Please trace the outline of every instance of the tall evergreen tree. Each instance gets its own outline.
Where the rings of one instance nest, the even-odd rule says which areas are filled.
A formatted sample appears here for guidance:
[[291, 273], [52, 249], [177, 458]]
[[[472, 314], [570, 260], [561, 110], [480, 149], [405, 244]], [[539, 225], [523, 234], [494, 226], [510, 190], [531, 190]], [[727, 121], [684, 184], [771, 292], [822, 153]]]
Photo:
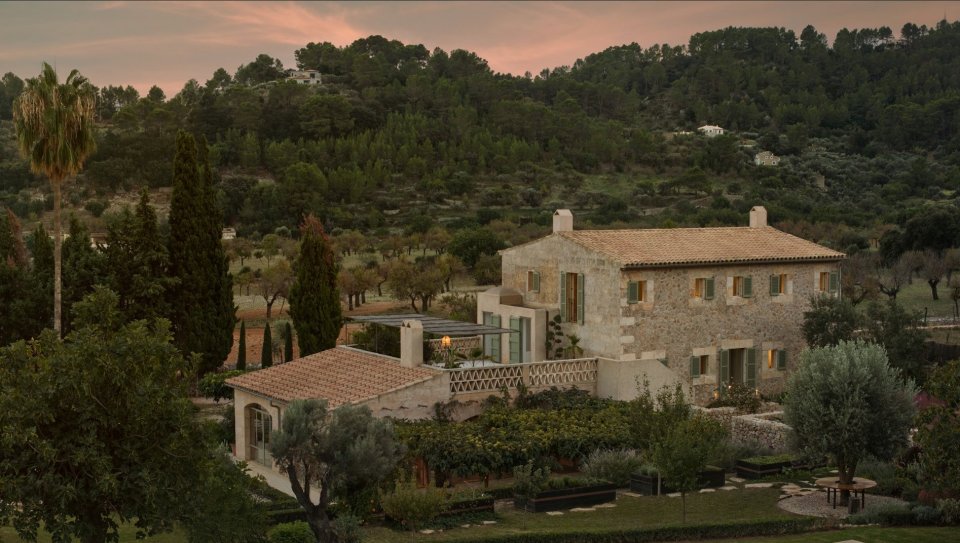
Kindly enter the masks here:
[[295, 263], [295, 280], [290, 292], [290, 311], [297, 333], [300, 355], [304, 356], [335, 347], [342, 323], [342, 313], [337, 282], [338, 267], [330, 243], [319, 220], [314, 215], [308, 215], [301, 226], [301, 240], [299, 257]]
[[293, 332], [291, 323], [289, 321], [285, 324], [284, 333], [284, 338], [285, 342], [284, 349], [284, 361], [287, 362], [291, 361], [293, 358]]
[[237, 360], [236, 365], [237, 370], [246, 370], [246, 338], [245, 321], [241, 321], [239, 335]]
[[199, 353], [202, 357], [199, 371], [203, 373], [213, 370], [223, 363], [231, 349], [236, 319], [232, 296], [232, 279], [228, 272], [226, 256], [220, 240], [222, 221], [212, 185], [212, 174], [209, 168], [205, 143], [200, 146], [200, 158], [203, 162], [198, 164], [198, 148], [192, 135], [182, 131], [177, 136], [173, 183], [174, 187], [169, 218], [170, 232], [169, 244], [170, 276], [179, 282], [179, 286], [171, 292], [171, 319], [173, 324], [175, 343], [183, 353]]
[[267, 368], [272, 366], [273, 359], [272, 356], [272, 337], [269, 323], [266, 323], [264, 331], [261, 355], [261, 368]]
[[20, 224], [16, 216], [11, 212], [0, 209], [0, 345], [5, 345], [17, 340], [35, 337], [45, 327], [49, 325], [52, 307], [48, 302], [49, 294], [41, 278], [31, 272], [26, 247], [22, 240]]
[[63, 241], [62, 248], [63, 274], [62, 279], [62, 319], [61, 330], [64, 335], [69, 334], [73, 328], [73, 305], [92, 292], [96, 286], [102, 284], [105, 278], [106, 259], [100, 251], [91, 246], [89, 231], [84, 224], [75, 218], [71, 216], [69, 228], [69, 237]]
[[108, 242], [104, 251], [107, 257], [109, 286], [119, 297], [120, 308], [127, 320], [165, 318], [169, 317], [170, 310], [167, 300], [167, 294], [177, 282], [166, 275], [169, 261], [167, 248], [159, 233], [156, 214], [150, 205], [148, 193], [144, 189], [134, 214], [126, 208], [108, 227]]

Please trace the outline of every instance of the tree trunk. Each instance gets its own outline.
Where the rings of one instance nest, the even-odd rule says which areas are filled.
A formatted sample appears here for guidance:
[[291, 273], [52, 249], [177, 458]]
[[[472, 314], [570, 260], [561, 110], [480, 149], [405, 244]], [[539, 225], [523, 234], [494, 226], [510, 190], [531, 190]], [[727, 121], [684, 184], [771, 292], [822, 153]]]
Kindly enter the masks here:
[[682, 508], [682, 523], [684, 523], [685, 525], [686, 519], [686, 504], [685, 502], [686, 492], [681, 492]]
[[[848, 465], [846, 462], [838, 462], [838, 475], [839, 483], [844, 484], [852, 484], [856, 468], [856, 462], [853, 462]], [[846, 507], [849, 503], [850, 495], [850, 491], [845, 489], [840, 491], [840, 504]]]
[[932, 293], [932, 298], [934, 301], [939, 300], [937, 287], [940, 279], [933, 280], [928, 278], [928, 283], [931, 289]]
[[347, 295], [348, 307], [348, 311], [352, 311], [354, 309], [353, 300], [353, 295], [349, 293]]
[[364, 304], [367, 303], [366, 300], [366, 290], [365, 290], [361, 292], [360, 298], [360, 302]]
[[274, 300], [267, 300], [266, 307], [266, 318], [268, 321], [271, 317], [272, 307]]
[[62, 179], [60, 180], [51, 180], [54, 194], [54, 329], [59, 339], [62, 334], [61, 306], [62, 298], [61, 268], [62, 266], [62, 235], [61, 212], [61, 193]]

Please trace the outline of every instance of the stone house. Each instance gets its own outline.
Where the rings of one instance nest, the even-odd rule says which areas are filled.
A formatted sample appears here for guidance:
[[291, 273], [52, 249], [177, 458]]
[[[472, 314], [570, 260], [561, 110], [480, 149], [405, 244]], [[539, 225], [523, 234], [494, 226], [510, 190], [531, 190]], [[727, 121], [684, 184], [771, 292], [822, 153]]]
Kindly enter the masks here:
[[698, 128], [698, 132], [707, 137], [714, 137], [722, 135], [726, 132], [722, 127], [714, 125], [705, 125]]
[[314, 85], [322, 85], [322, 80], [321, 73], [317, 70], [309, 70], [288, 70], [288, 81], [293, 81], [299, 84]]
[[780, 161], [780, 157], [769, 151], [761, 151], [755, 155], [754, 161], [756, 166], [778, 166]]
[[478, 295], [478, 321], [515, 330], [512, 334], [485, 338], [485, 354], [505, 363], [537, 362], [549, 356], [545, 344], [548, 320], [559, 317], [562, 334], [579, 338], [580, 356], [598, 358], [597, 395], [625, 399], [635, 396], [637, 379], [649, 379], [652, 388], [678, 380], [691, 386], [695, 403], [703, 404], [732, 384], [741, 384], [768, 394], [780, 392], [795, 355], [803, 349], [802, 320], [812, 295], [839, 296], [839, 264], [845, 255], [770, 227], [763, 207], [752, 208], [748, 227], [611, 230], [573, 230], [573, 216], [567, 209], [555, 212], [552, 235], [502, 251], [502, 286]]

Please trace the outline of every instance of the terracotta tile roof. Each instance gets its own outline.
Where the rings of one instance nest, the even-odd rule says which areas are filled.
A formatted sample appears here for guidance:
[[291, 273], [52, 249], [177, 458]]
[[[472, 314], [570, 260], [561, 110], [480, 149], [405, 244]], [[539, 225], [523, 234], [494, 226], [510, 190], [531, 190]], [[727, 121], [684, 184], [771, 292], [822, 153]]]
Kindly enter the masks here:
[[801, 261], [838, 260], [844, 258], [843, 254], [768, 226], [764, 227], [737, 227], [566, 231], [557, 234], [588, 249], [605, 255], [624, 267], [631, 267], [789, 261]]
[[330, 408], [347, 403], [359, 402], [396, 389], [427, 380], [438, 374], [437, 370], [422, 368], [404, 368], [395, 358], [346, 347], [336, 347], [282, 364], [228, 379], [226, 383], [236, 389], [240, 389], [280, 401], [290, 401], [296, 399], [326, 399]]

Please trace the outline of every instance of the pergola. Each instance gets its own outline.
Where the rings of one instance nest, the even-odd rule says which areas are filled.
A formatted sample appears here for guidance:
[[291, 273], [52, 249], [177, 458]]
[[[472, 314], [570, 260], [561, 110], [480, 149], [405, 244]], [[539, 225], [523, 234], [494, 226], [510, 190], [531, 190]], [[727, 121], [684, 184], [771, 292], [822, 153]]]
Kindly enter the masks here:
[[425, 333], [441, 336], [464, 336], [506, 334], [517, 332], [514, 330], [501, 328], [493, 326], [446, 319], [419, 314], [396, 314], [392, 315], [360, 316], [351, 317], [351, 321], [372, 324], [377, 324], [390, 327], [399, 328], [405, 320], [417, 320], [421, 322]]

